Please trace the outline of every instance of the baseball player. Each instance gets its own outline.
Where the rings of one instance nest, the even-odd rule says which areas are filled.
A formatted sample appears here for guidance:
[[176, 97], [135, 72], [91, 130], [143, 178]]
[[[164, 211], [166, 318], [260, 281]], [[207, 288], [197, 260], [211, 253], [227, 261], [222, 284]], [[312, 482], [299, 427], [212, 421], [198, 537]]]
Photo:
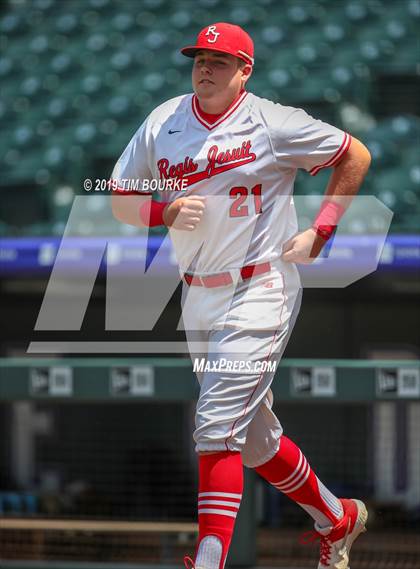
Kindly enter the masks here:
[[[111, 178], [115, 191], [111, 201], [115, 218], [137, 226], [168, 226], [183, 282], [182, 318], [192, 358], [203, 357], [206, 364], [196, 371], [200, 387], [194, 436], [199, 464], [198, 520], [199, 534], [194, 559], [184, 557], [186, 568], [205, 569], [224, 569], [243, 490], [243, 465], [256, 470], [262, 477], [305, 509], [315, 522], [315, 535], [320, 538], [319, 569], [347, 569], [351, 544], [365, 528], [368, 513], [361, 500], [336, 498], [319, 480], [301, 450], [283, 432], [282, 426], [273, 412], [270, 386], [275, 372], [268, 364], [279, 363], [300, 307], [301, 287], [296, 264], [312, 262], [333, 232], [350, 201], [357, 192], [370, 164], [370, 155], [363, 144], [345, 132], [310, 116], [304, 110], [273, 103], [245, 90], [254, 66], [254, 41], [241, 27], [227, 23], [215, 23], [201, 30], [194, 45], [184, 47], [180, 52], [193, 59], [192, 76], [193, 93], [180, 96], [159, 105], [143, 122], [118, 161]], [[301, 167], [312, 175], [329, 166], [333, 169], [322, 205], [311, 227], [299, 234], [292, 196], [296, 172]], [[161, 201], [151, 200], [150, 195], [131, 195], [126, 186], [128, 180], [154, 179], [169, 182]], [[174, 180], [183, 182], [183, 192], [172, 184]], [[315, 333], [323, 334], [321, 321]]]

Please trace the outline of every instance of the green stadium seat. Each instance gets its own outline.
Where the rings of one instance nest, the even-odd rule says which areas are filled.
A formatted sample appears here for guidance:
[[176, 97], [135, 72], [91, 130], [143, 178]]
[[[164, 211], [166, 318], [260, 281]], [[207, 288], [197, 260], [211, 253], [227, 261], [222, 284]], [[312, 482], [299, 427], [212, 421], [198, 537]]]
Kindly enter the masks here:
[[127, 11], [118, 12], [114, 17], [111, 22], [112, 28], [120, 32], [126, 33], [130, 30], [135, 26], [135, 19], [133, 14]]
[[372, 168], [378, 168], [395, 164], [399, 158], [398, 147], [392, 140], [384, 139], [380, 137], [375, 137], [373, 134], [369, 133], [364, 137], [364, 142], [370, 151], [372, 158]]
[[45, 34], [39, 34], [32, 39], [29, 44], [29, 50], [31, 53], [40, 54], [47, 52], [50, 48], [50, 44], [48, 36]]
[[39, 156], [35, 153], [28, 153], [23, 151], [20, 155], [18, 162], [18, 168], [13, 171], [13, 176], [14, 180], [18, 181], [33, 182], [35, 173], [42, 167], [42, 163], [39, 159]]
[[112, 69], [119, 71], [125, 70], [131, 67], [133, 63], [133, 59], [131, 54], [127, 51], [121, 50], [114, 53], [110, 59], [110, 64]]
[[407, 3], [407, 11], [408, 15], [414, 19], [420, 20], [420, 4], [419, 0], [409, 0]]
[[14, 132], [13, 137], [13, 141], [16, 146], [20, 148], [26, 148], [33, 143], [34, 139], [34, 129], [26, 125], [20, 125]]
[[420, 166], [418, 162], [416, 163], [418, 164], [408, 166], [407, 170], [411, 182], [413, 186], [414, 187], [415, 187], [419, 197], [420, 197]]
[[47, 107], [47, 113], [49, 117], [53, 120], [59, 119], [64, 117], [68, 115], [68, 111], [70, 106], [68, 102], [65, 98], [61, 97], [54, 97], [48, 102]]
[[363, 63], [363, 59], [360, 54], [356, 49], [354, 45], [350, 41], [346, 40], [338, 48], [334, 47], [334, 53], [333, 57], [331, 61], [331, 65], [336, 66], [344, 66], [356, 70]]
[[398, 48], [394, 52], [391, 61], [392, 68], [398, 73], [405, 73], [407, 72], [415, 74], [417, 67], [420, 63], [420, 53], [418, 39], [415, 37], [411, 36], [398, 43]]
[[342, 42], [346, 37], [346, 30], [344, 26], [339, 22], [331, 22], [325, 24], [322, 29], [323, 37], [326, 41], [332, 44], [336, 44]]
[[108, 45], [108, 38], [104, 33], [96, 32], [92, 34], [87, 37], [86, 45], [87, 49], [93, 52], [100, 52], [105, 49]]
[[20, 84], [18, 92], [25, 96], [30, 97], [32, 99], [36, 98], [36, 96], [41, 94], [42, 88], [42, 84], [41, 77], [35, 76], [26, 77]]
[[260, 31], [256, 31], [255, 36], [258, 47], [258, 51], [262, 45], [271, 49], [276, 49], [284, 43], [287, 37], [287, 32], [285, 26], [279, 25], [273, 22], [268, 25], [264, 25]]
[[418, 142], [420, 134], [420, 117], [406, 115], [408, 116], [400, 115], [402, 116], [397, 116], [383, 123], [385, 129], [390, 129], [390, 133], [392, 137], [400, 141], [409, 142], [413, 143]]
[[331, 78], [335, 86], [340, 90], [345, 90], [346, 88], [354, 86], [355, 74], [352, 68], [344, 66], [334, 66], [331, 70]]
[[404, 39], [409, 33], [408, 24], [402, 19], [391, 19], [386, 22], [385, 27], [386, 34], [393, 42], [398, 42]]
[[245, 28], [247, 28], [247, 25], [252, 22], [253, 17], [251, 5], [246, 5], [245, 3], [242, 5], [237, 5], [232, 8], [229, 13], [229, 17], [226, 21], [232, 21]]
[[159, 50], [163, 48], [168, 42], [168, 38], [166, 33], [162, 30], [155, 30], [146, 34], [143, 38], [144, 43], [146, 47], [152, 50]]
[[377, 123], [376, 127], [370, 132], [371, 136], [378, 138], [387, 139], [400, 143], [401, 142], [405, 144], [409, 142], [414, 142], [420, 133], [420, 119], [414, 116], [406, 115], [399, 115], [387, 118]]
[[154, 92], [159, 91], [163, 87], [165, 83], [165, 79], [163, 73], [159, 72], [152, 72], [145, 75], [143, 79], [143, 88], [147, 91]]
[[130, 99], [125, 95], [116, 95], [110, 99], [108, 106], [108, 110], [111, 117], [117, 117], [127, 115], [129, 115], [131, 111]]
[[13, 61], [11, 57], [6, 56], [0, 58], [0, 77], [2, 78], [12, 74], [14, 68], [13, 63]]
[[9, 80], [3, 80], [0, 89], [1, 100], [6, 104], [10, 105], [13, 100], [15, 100], [18, 89], [19, 79], [16, 82], [14, 78], [10, 78]]
[[191, 14], [189, 10], [185, 8], [181, 8], [177, 9], [170, 15], [169, 20], [170, 24], [177, 29], [182, 30], [189, 30], [191, 25]]
[[174, 65], [179, 68], [188, 68], [188, 70], [191, 66], [191, 61], [180, 53], [179, 49], [175, 49], [173, 50], [172, 50], [169, 57], [170, 57], [170, 63]]
[[407, 170], [396, 166], [395, 168], [383, 170], [375, 175], [374, 184], [375, 195], [389, 207], [399, 213], [405, 213], [410, 214], [417, 210], [420, 214], [420, 195], [416, 186], [413, 182]]
[[295, 35], [293, 42], [295, 46], [297, 58], [304, 63], [308, 65], [318, 65], [330, 61], [332, 54], [332, 50], [328, 43], [325, 40], [321, 29], [314, 27], [307, 28], [305, 27]]
[[418, 145], [413, 145], [403, 149], [403, 151], [400, 156], [404, 167], [409, 168], [416, 167], [420, 168], [420, 153]]
[[88, 0], [88, 4], [91, 5], [89, 6], [95, 9], [106, 9], [106, 8], [111, 6], [112, 2], [111, 0]]
[[267, 65], [267, 69], [280, 69], [289, 70], [293, 65], [297, 65], [299, 62], [294, 46], [286, 45], [288, 46], [279, 47], [273, 50], [271, 57]]
[[[28, 52], [28, 48], [25, 42], [25, 36], [14, 38], [9, 40], [7, 47], [4, 51], [4, 55], [11, 60], [13, 73], [10, 76], [12, 80], [17, 78], [17, 76], [22, 75], [28, 72], [32, 73], [34, 68], [39, 60], [39, 56]], [[28, 59], [32, 59], [31, 65], [25, 65], [28, 63]]]
[[269, 85], [273, 88], [281, 88], [286, 87], [291, 84], [292, 79], [291, 75], [289, 71], [285, 69], [274, 69], [269, 72], [268, 77]]
[[79, 143], [83, 145], [84, 144], [91, 144], [94, 140], [97, 134], [97, 128], [95, 124], [91, 123], [82, 123], [76, 127], [74, 131], [74, 140]]
[[20, 14], [11, 11], [0, 18], [0, 32], [7, 33], [5, 34], [11, 35], [15, 34], [22, 33], [25, 27], [25, 23], [23, 18]]
[[69, 53], [63, 52], [65, 53], [60, 53], [54, 56], [51, 61], [49, 66], [52, 72], [58, 75], [63, 74], [67, 74], [74, 71], [77, 65], [76, 61]]
[[33, 0], [33, 4], [36, 9], [46, 11], [50, 10], [54, 5], [55, 4], [54, 0]]
[[83, 77], [81, 83], [81, 90], [85, 93], [89, 95], [97, 92], [101, 90], [102, 84], [102, 78], [98, 74], [92, 73]]
[[3, 122], [3, 124], [5, 124], [7, 119], [6, 120], [7, 114], [7, 107], [4, 101], [0, 100], [0, 118]]
[[359, 1], [355, 1], [351, 0], [345, 4], [344, 13], [347, 19], [354, 22], [358, 24], [365, 21], [369, 18], [369, 12], [368, 8], [365, 3]]
[[[330, 173], [330, 171], [324, 171], [320, 172], [315, 176], [311, 176], [306, 172], [300, 170], [297, 177], [296, 186], [296, 194], [304, 196], [321, 196], [325, 193]], [[312, 198], [307, 201], [307, 204], [314, 203]], [[314, 204], [317, 205], [317, 202]]]
[[51, 209], [53, 213], [52, 219], [56, 225], [59, 222], [67, 222], [75, 194], [74, 190], [71, 186], [67, 185], [60, 185], [55, 188], [51, 194], [50, 199]]
[[304, 2], [294, 2], [289, 4], [285, 11], [285, 15], [289, 24], [299, 26], [308, 23], [312, 19], [312, 15], [311, 4]]

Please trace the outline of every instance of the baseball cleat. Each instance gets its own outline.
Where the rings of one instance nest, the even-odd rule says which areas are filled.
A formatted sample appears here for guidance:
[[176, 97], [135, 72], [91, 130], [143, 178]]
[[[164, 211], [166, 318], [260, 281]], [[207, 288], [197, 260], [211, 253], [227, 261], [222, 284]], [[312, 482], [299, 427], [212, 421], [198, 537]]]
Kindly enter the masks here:
[[344, 516], [335, 527], [319, 528], [315, 523], [315, 531], [311, 533], [310, 541], [320, 538], [320, 557], [318, 569], [350, 569], [349, 562], [349, 555], [353, 543], [360, 534], [366, 531], [365, 525], [368, 517], [368, 512], [363, 502], [353, 499], [341, 499], [344, 512]]

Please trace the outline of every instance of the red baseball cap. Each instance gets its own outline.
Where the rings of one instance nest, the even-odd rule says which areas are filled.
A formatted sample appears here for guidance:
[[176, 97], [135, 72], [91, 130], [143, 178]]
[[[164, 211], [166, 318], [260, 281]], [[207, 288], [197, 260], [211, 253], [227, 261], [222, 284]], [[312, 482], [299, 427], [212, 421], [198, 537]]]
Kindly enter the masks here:
[[188, 57], [194, 57], [197, 51], [201, 49], [209, 49], [220, 52], [230, 54], [239, 58], [247, 63], [252, 65], [254, 62], [254, 46], [253, 41], [247, 32], [240, 27], [233, 24], [220, 22], [207, 26], [201, 30], [197, 37], [195, 46], [187, 46], [181, 49], [181, 53]]

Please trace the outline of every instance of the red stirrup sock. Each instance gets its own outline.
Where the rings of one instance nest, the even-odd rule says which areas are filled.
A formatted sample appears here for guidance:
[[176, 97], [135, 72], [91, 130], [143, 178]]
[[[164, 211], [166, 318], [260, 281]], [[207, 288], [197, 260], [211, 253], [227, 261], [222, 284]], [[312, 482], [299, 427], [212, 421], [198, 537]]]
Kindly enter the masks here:
[[261, 476], [307, 511], [320, 527], [335, 525], [343, 517], [343, 510], [341, 502], [325, 487], [315, 474], [300, 449], [286, 436], [282, 435], [280, 439], [280, 446], [278, 452], [271, 460], [255, 469]]
[[207, 569], [223, 569], [228, 552], [234, 529], [235, 521], [240, 505], [243, 489], [243, 470], [241, 452], [222, 451], [211, 454], [203, 454], [199, 456], [199, 483], [198, 506], [199, 534], [197, 546], [195, 563], [198, 568], [203, 567]]

